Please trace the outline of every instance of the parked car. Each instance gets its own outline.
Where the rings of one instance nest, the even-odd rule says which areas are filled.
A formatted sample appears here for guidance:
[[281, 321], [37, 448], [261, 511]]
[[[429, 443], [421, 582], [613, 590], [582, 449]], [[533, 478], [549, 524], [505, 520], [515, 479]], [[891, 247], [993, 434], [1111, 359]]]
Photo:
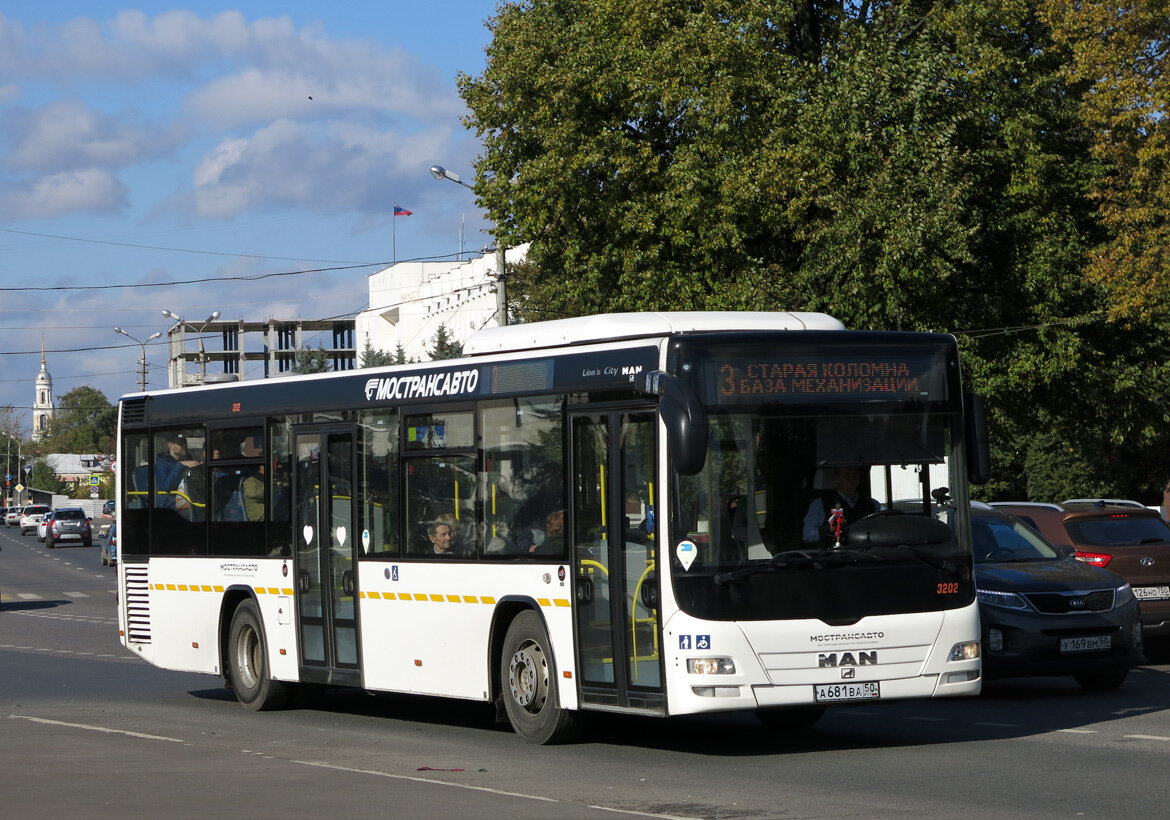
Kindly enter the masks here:
[[102, 566], [114, 566], [117, 562], [117, 545], [116, 522], [110, 526], [104, 539], [100, 542], [101, 558]]
[[46, 536], [47, 546], [52, 549], [60, 542], [79, 542], [86, 547], [92, 547], [92, 532], [90, 520], [82, 508], [61, 508], [53, 512], [52, 518], [48, 526]]
[[51, 511], [44, 514], [38, 523], [36, 529], [38, 542], [43, 543], [45, 542], [48, 526], [51, 521], [55, 511]]
[[116, 507], [115, 501], [111, 499], [104, 502], [102, 510], [102, 516], [110, 516], [114, 515]]
[[1145, 656], [1155, 663], [1170, 663], [1170, 528], [1158, 513], [1135, 502], [1119, 502], [1113, 499], [1078, 499], [1055, 504], [997, 502], [993, 507], [1018, 516], [1051, 542], [1059, 546], [1070, 545], [1081, 561], [1115, 572], [1129, 582], [1140, 603]]
[[1128, 582], [1114, 573], [1072, 558], [1071, 551], [1064, 554], [1019, 519], [975, 501], [971, 510], [976, 586], [981, 618], [984, 675], [988, 678], [1070, 675], [1084, 688], [1105, 691], [1122, 685], [1129, 669], [1142, 661], [1142, 644], [1139, 605]]
[[36, 531], [37, 526], [43, 515], [51, 511], [51, 507], [47, 505], [27, 505], [22, 511], [19, 524], [22, 537], [23, 536]]
[[8, 508], [5, 514], [5, 524], [10, 527], [15, 526], [19, 526], [21, 512], [23, 508], [18, 506]]
[[96, 520], [96, 522], [91, 521], [94, 532], [94, 537], [100, 542], [106, 535], [113, 524], [115, 519], [111, 517], [104, 517]]

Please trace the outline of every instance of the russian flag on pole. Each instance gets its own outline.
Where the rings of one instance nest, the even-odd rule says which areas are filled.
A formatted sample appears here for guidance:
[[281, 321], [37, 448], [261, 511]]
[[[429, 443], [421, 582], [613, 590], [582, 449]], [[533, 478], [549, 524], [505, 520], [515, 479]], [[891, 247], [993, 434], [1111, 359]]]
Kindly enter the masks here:
[[394, 207], [393, 216], [410, 216], [414, 212], [401, 207], [396, 204]]

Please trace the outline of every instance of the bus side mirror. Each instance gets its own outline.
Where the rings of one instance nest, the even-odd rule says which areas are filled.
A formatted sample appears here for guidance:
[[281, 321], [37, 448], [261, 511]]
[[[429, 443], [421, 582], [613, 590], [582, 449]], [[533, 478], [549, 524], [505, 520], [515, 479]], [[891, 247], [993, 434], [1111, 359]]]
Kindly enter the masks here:
[[667, 430], [668, 446], [675, 470], [681, 475], [695, 475], [702, 470], [705, 462], [708, 434], [708, 426], [706, 413], [694, 392], [677, 377], [661, 371], [651, 371], [638, 374], [635, 378], [635, 389], [642, 395], [658, 397], [660, 413]]
[[964, 394], [965, 435], [967, 448], [968, 479], [974, 484], [985, 484], [991, 479], [990, 450], [983, 397], [975, 394]]

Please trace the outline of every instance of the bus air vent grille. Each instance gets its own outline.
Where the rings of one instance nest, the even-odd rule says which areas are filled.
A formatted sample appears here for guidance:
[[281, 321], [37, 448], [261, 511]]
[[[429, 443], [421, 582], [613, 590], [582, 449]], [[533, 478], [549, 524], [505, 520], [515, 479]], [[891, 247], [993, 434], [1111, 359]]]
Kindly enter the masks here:
[[125, 565], [127, 629], [128, 639], [133, 643], [147, 644], [151, 643], [149, 580], [149, 564], [131, 565]]
[[146, 398], [127, 400], [122, 402], [122, 425], [140, 425], [145, 424], [146, 418]]

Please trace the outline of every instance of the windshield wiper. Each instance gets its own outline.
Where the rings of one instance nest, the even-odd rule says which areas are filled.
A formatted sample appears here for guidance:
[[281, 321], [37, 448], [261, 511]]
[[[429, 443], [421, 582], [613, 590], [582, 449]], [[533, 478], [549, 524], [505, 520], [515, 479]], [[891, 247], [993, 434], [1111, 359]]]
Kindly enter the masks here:
[[791, 550], [775, 554], [767, 563], [752, 564], [724, 573], [717, 573], [714, 577], [714, 582], [718, 584], [739, 583], [757, 574], [791, 568], [810, 569], [822, 569], [835, 568], [865, 561], [879, 561], [878, 557], [866, 552], [846, 549], [830, 550]]
[[914, 545], [904, 545], [898, 545], [898, 549], [903, 549], [909, 552], [921, 561], [926, 564], [942, 571], [949, 575], [955, 576], [959, 574], [959, 568], [952, 562], [944, 558], [939, 557], [930, 551]]

